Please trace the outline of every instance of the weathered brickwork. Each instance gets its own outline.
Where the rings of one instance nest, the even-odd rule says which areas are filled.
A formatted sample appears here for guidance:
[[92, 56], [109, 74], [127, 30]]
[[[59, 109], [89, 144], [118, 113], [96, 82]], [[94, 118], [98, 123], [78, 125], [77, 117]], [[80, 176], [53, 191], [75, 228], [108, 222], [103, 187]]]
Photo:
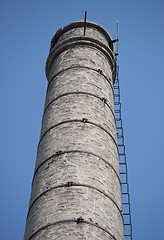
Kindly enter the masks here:
[[26, 225], [25, 240], [42, 240], [46, 239], [67, 240], [81, 239], [96, 240], [108, 239], [120, 240], [124, 239], [122, 210], [121, 189], [119, 170], [119, 160], [114, 112], [113, 84], [115, 72], [115, 62], [112, 47], [111, 37], [102, 27], [95, 23], [87, 22], [86, 34], [84, 37], [84, 28], [82, 22], [77, 22], [67, 26], [62, 30], [61, 28], [52, 39], [50, 53], [46, 65], [46, 73], [49, 84], [48, 85], [44, 111], [43, 115], [41, 132], [34, 175], [32, 185], [32, 189]]

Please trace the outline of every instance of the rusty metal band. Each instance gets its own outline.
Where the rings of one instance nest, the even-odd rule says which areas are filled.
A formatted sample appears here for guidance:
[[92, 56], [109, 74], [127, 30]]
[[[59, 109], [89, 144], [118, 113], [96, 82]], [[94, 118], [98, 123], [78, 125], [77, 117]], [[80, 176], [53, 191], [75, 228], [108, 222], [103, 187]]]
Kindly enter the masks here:
[[[45, 131], [41, 137], [38, 144], [38, 149], [40, 144], [40, 143], [44, 137], [48, 132], [54, 128], [58, 127], [60, 125], [68, 123], [84, 123], [83, 121], [84, 120], [78, 119], [71, 119], [73, 120], [68, 120], [60, 122], [52, 126]], [[113, 136], [112, 136], [110, 132], [109, 132], [104, 128], [98, 124], [87, 120], [87, 122], [85, 122], [85, 124], [88, 124], [93, 125], [101, 129], [109, 135], [112, 139], [117, 149], [118, 153], [119, 156], [119, 151], [117, 142], [116, 141]]]
[[92, 68], [87, 66], [75, 65], [77, 66], [72, 66], [59, 71], [60, 72], [58, 72], [52, 77], [48, 83], [48, 85], [47, 89], [48, 89], [50, 84], [55, 78], [57, 76], [62, 73], [71, 69], [82, 68], [91, 70], [96, 72], [103, 76], [107, 81], [112, 89], [113, 89], [113, 87], [110, 81], [111, 81], [110, 77], [109, 80], [103, 73], [102, 71], [101, 73], [98, 71], [99, 69]]
[[114, 57], [113, 51], [108, 46], [96, 39], [85, 36], [86, 37], [80, 36], [81, 37], [77, 37], [69, 38], [65, 40], [60, 43], [56, 44], [57, 45], [51, 46], [50, 52], [54, 47], [58, 47], [66, 43], [68, 43], [72, 41], [72, 42], [81, 40], [86, 41], [86, 40], [92, 42], [93, 42], [99, 45], [105, 49], [106, 49], [106, 51], [110, 54], [111, 54], [113, 61], [115, 60]]
[[[65, 219], [67, 220], [62, 220], [51, 223], [48, 224], [40, 228], [29, 237], [28, 240], [31, 240], [36, 234], [45, 229], [52, 226], [64, 223], [77, 223], [79, 222], [75, 219]], [[84, 220], [81, 222], [79, 223], [82, 224], [88, 224], [98, 228], [99, 229], [100, 229], [105, 232], [112, 237], [113, 240], [117, 240], [115, 236], [110, 232], [104, 228], [95, 223]]]
[[66, 40], [66, 42], [63, 41], [61, 44], [56, 46], [51, 50], [47, 59], [46, 66], [46, 73], [47, 79], [48, 79], [50, 71], [50, 67], [56, 57], [60, 55], [63, 52], [71, 48], [71, 47], [75, 47], [80, 45], [81, 46], [86, 46], [90, 47], [90, 46], [95, 48], [99, 50], [102, 54], [104, 54], [108, 60], [113, 70], [115, 71], [115, 60], [113, 56], [113, 54], [111, 54], [111, 51], [108, 51], [101, 46], [101, 42], [98, 43], [100, 44], [95, 43], [90, 41], [82, 40], [79, 38], [78, 42], [77, 40], [72, 41], [71, 39]]
[[[55, 98], [50, 102], [48, 103], [44, 110], [43, 115], [43, 117], [48, 107], [55, 101], [62, 97], [75, 94], [87, 95], [95, 97], [100, 100], [102, 101], [102, 98], [94, 94], [87, 92], [78, 91], [74, 92], [68, 92], [60, 95]], [[112, 114], [115, 120], [115, 114], [110, 105], [106, 102], [103, 103], [106, 104], [112, 113]]]
[[123, 221], [124, 224], [124, 221], [122, 212], [113, 198], [111, 197], [103, 191], [93, 186], [86, 184], [78, 183], [74, 183], [72, 182], [71, 186], [70, 186], [67, 184], [63, 184], [56, 186], [53, 187], [48, 189], [43, 192], [33, 201], [29, 207], [29, 208], [28, 212], [27, 217], [28, 218], [30, 212], [33, 206], [36, 202], [36, 201], [47, 193], [54, 190], [55, 189], [66, 187], [74, 187], [74, 186], [79, 187], [83, 187], [90, 188], [97, 191], [98, 192], [102, 194], [106, 197], [111, 200], [116, 207], [120, 214]]
[[36, 169], [34, 173], [33, 180], [32, 179], [32, 184], [33, 184], [35, 176], [36, 176], [36, 174], [41, 166], [45, 164], [45, 163], [53, 158], [57, 158], [59, 155], [73, 153], [85, 153], [91, 155], [100, 159], [106, 163], [108, 165], [109, 165], [112, 170], [113, 170], [117, 177], [119, 181], [120, 185], [121, 188], [121, 181], [119, 175], [112, 165], [106, 160], [94, 153], [86, 151], [76, 150], [71, 150], [69, 151], [63, 151], [59, 153], [61, 154], [55, 153], [57, 154], [54, 154], [48, 158], [44, 160], [44, 161], [39, 164], [39, 165]]

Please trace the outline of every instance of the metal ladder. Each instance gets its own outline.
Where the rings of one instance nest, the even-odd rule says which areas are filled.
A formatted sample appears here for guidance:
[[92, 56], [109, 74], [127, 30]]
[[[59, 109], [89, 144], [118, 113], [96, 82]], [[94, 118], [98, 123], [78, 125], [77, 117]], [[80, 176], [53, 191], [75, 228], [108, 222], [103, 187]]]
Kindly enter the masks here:
[[119, 71], [119, 67], [117, 64], [116, 69], [116, 77], [115, 82], [113, 87], [114, 97], [114, 102], [115, 116], [117, 133], [117, 137], [119, 153], [120, 174], [120, 175], [122, 191], [122, 203], [123, 209], [124, 229], [124, 240], [132, 240], [132, 224], [131, 220], [130, 203], [130, 197], [129, 190], [128, 177], [127, 164], [126, 160], [125, 147], [124, 141], [123, 130], [121, 115], [121, 111], [120, 92], [119, 79], [118, 75]]

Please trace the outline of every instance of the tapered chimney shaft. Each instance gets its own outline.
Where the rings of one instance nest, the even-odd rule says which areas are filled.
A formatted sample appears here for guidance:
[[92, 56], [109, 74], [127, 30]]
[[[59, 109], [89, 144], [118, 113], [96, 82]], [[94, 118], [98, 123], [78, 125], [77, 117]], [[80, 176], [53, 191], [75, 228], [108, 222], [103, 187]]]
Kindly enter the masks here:
[[115, 77], [115, 57], [114, 57], [112, 40], [108, 32], [101, 26], [95, 23], [87, 21], [84, 36], [84, 22], [80, 21], [71, 24], [60, 30], [56, 33], [51, 42], [51, 47], [46, 66], [46, 74], [48, 81], [48, 85], [40, 139], [38, 147], [37, 157], [32, 186], [31, 196], [26, 225], [25, 235], [24, 240], [53, 240], [51, 239], [64, 240], [84, 239], [93, 240], [124, 240], [124, 227], [122, 211], [121, 186], [119, 171], [119, 158], [116, 129], [114, 110], [113, 84]]

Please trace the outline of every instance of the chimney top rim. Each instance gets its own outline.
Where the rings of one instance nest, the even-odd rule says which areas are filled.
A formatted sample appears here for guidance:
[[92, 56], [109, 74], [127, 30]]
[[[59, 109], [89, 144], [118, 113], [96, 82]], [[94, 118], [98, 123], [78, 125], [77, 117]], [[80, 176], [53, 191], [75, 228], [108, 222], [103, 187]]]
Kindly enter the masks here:
[[[55, 34], [52, 38], [51, 43], [51, 47], [52, 45], [54, 46], [60, 37], [61, 35], [70, 30], [74, 28], [83, 27], [84, 25], [84, 20], [80, 20], [80, 21], [73, 22], [67, 25], [63, 28], [60, 28]], [[86, 21], [86, 27], [92, 27], [96, 29], [102, 33], [106, 38], [108, 42], [108, 43], [112, 42], [112, 38], [108, 31], [102, 26], [100, 24], [90, 21]]]

